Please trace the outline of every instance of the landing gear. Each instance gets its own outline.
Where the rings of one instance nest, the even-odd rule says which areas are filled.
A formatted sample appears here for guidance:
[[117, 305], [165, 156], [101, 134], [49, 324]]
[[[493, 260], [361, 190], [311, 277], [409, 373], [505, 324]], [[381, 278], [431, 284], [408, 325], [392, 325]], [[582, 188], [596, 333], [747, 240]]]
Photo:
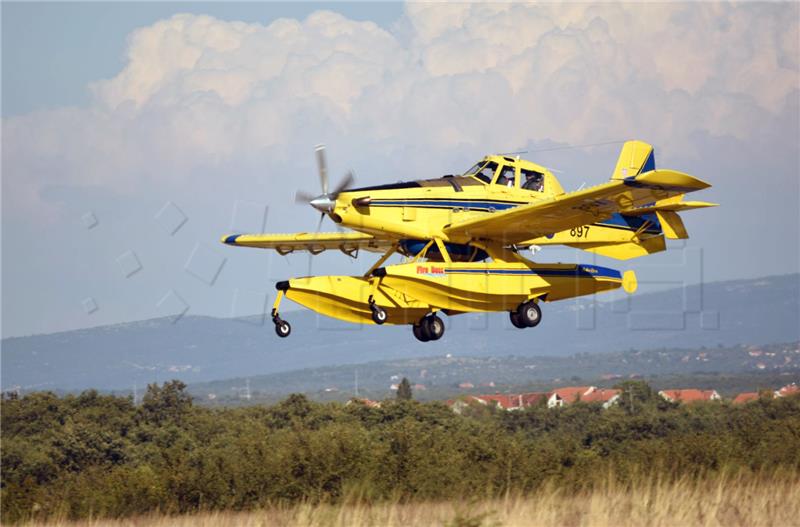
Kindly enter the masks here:
[[270, 315], [275, 326], [275, 331], [278, 336], [282, 338], [285, 338], [289, 336], [291, 332], [291, 326], [288, 322], [281, 319], [278, 312], [281, 301], [283, 299], [285, 292], [288, 288], [288, 282], [281, 282], [277, 283], [278, 293]]
[[413, 324], [412, 330], [415, 337], [419, 340], [423, 342], [439, 340], [443, 336], [445, 329], [445, 325], [441, 318], [434, 314], [425, 315], [418, 323]]
[[422, 325], [421, 323], [415, 323], [412, 327], [412, 331], [414, 335], [419, 341], [423, 342], [427, 342], [430, 340], [427, 336], [427, 334], [423, 332]]
[[509, 312], [511, 322], [513, 326], [519, 329], [524, 329], [528, 326], [526, 326], [522, 323], [516, 310], [514, 310]]
[[278, 336], [282, 338], [285, 338], [289, 336], [291, 332], [291, 325], [286, 321], [279, 318], [274, 319], [275, 327], [275, 331]]
[[369, 300], [369, 304], [371, 311], [371, 315], [372, 319], [377, 325], [381, 325], [385, 323], [388, 317], [388, 315], [386, 311], [375, 303], [374, 299], [370, 296]]
[[519, 328], [530, 327], [535, 327], [540, 323], [542, 315], [541, 310], [535, 300], [530, 300], [519, 305], [516, 312], [512, 312], [511, 317], [512, 324]]

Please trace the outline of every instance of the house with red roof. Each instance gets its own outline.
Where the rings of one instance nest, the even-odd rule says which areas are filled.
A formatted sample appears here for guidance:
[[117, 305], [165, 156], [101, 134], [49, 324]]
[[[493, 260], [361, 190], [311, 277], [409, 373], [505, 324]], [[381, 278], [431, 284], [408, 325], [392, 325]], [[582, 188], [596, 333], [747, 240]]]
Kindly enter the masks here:
[[354, 404], [359, 404], [371, 408], [380, 408], [382, 404], [378, 401], [374, 401], [369, 399], [363, 398], [356, 398], [354, 397], [347, 401], [346, 406]]
[[548, 398], [549, 394], [544, 392], [530, 392], [521, 394], [522, 404], [523, 407], [529, 407], [538, 405], [544, 403]]
[[472, 404], [478, 404], [486, 406], [493, 406], [507, 411], [520, 410], [537, 404], [546, 398], [548, 394], [540, 392], [528, 392], [530, 393], [512, 394], [497, 394], [468, 396], [455, 400], [451, 400], [447, 401], [447, 405], [451, 407], [456, 413], [461, 413], [463, 409]]
[[577, 387], [565, 387], [556, 389], [551, 392], [548, 398], [547, 405], [550, 408], [558, 407], [573, 403], [584, 398], [597, 389], [592, 386], [579, 386]]
[[744, 392], [739, 394], [733, 399], [732, 404], [743, 404], [754, 401], [758, 400], [759, 396], [758, 392]]
[[522, 408], [522, 404], [521, 395], [505, 394], [496, 394], [494, 395], [482, 395], [474, 396], [473, 399], [482, 404], [487, 405], [494, 405], [505, 410], [516, 410]]
[[792, 383], [783, 387], [774, 392], [777, 397], [784, 397], [800, 393], [800, 387], [796, 383]]
[[661, 397], [670, 402], [685, 403], [691, 403], [707, 401], [721, 400], [720, 395], [714, 390], [684, 389], [674, 389], [670, 390], [664, 390], [657, 392]]
[[618, 389], [597, 388], [581, 398], [581, 402], [592, 403], [601, 403], [603, 408], [606, 409], [612, 405], [617, 403], [621, 395], [622, 391]]

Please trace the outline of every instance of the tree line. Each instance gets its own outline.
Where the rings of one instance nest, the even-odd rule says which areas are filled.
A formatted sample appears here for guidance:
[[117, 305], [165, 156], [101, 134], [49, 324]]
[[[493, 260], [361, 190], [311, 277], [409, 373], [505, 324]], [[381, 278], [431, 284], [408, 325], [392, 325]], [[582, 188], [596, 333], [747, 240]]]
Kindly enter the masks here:
[[293, 395], [275, 405], [216, 409], [195, 405], [180, 380], [149, 386], [140, 405], [128, 397], [103, 395], [93, 390], [65, 397], [42, 391], [21, 397], [6, 393], [2, 399], [2, 472], [0, 481], [1, 517], [4, 522], [57, 517], [119, 517], [155, 511], [181, 513], [202, 510], [244, 510], [278, 503], [317, 502], [485, 498], [533, 491], [546, 483], [570, 491], [587, 489], [610, 474], [624, 486], [644, 472], [665, 478], [696, 477], [727, 471], [743, 471], [762, 474], [800, 469], [800, 398], [764, 399], [740, 406], [716, 402], [681, 406], [664, 401], [644, 382], [624, 382], [621, 404], [604, 411], [599, 405], [578, 403], [552, 411], [540, 406], [510, 413], [476, 405], [458, 416], [442, 403], [418, 403], [404, 390], [400, 399], [384, 401], [379, 409], [360, 404], [316, 403], [301, 395]]

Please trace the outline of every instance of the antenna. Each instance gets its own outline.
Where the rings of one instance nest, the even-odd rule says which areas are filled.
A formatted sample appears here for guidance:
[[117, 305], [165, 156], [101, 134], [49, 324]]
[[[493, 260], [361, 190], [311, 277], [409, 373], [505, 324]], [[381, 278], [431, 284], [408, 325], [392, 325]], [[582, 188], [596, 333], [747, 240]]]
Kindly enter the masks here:
[[626, 141], [609, 141], [607, 142], [603, 142], [590, 144], [572, 145], [548, 148], [530, 151], [530, 153], [546, 152], [553, 151], [570, 149], [585, 148], [597, 146], [602, 146], [616, 144], [621, 144]]

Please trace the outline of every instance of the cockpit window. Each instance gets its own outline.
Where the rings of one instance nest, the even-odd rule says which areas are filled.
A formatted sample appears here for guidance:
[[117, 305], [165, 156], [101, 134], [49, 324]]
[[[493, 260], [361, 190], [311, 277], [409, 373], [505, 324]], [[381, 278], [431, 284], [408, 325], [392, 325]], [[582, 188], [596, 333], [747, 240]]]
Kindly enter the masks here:
[[499, 165], [495, 162], [490, 161], [485, 163], [478, 163], [463, 175], [468, 176], [474, 176], [482, 181], [486, 183], [491, 183], [498, 166]]
[[512, 166], [504, 166], [502, 169], [500, 174], [497, 179], [496, 184], [508, 187], [514, 187], [515, 181], [515, 168]]
[[531, 191], [542, 191], [544, 183], [544, 174], [531, 170], [521, 169], [522, 183], [522, 188]]
[[486, 163], [485, 161], [480, 161], [464, 173], [463, 176], [471, 176], [476, 174]]

